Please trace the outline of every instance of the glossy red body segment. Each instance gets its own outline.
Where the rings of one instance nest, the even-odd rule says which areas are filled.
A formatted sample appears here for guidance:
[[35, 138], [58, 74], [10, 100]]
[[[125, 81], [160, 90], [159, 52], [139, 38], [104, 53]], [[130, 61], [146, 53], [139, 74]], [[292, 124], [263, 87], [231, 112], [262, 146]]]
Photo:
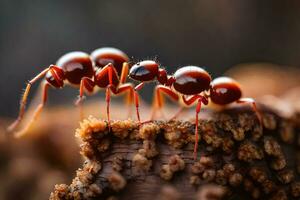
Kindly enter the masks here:
[[147, 81], [151, 81], [155, 79], [158, 75], [159, 69], [159, 64], [154, 61], [150, 60], [146, 60], [137, 63], [131, 67], [129, 74], [130, 78], [134, 79], [134, 80], [143, 82]]
[[65, 77], [68, 82], [75, 85], [79, 85], [82, 78], [85, 77], [92, 78], [94, 74], [93, 62], [92, 61], [89, 55], [83, 52], [71, 52], [64, 55], [58, 60], [56, 65], [63, 69], [65, 73]]
[[159, 83], [165, 85], [163, 84], [167, 84], [168, 80], [168, 76], [166, 71], [165, 69], [161, 69], [161, 67], [158, 71], [157, 79]]
[[214, 79], [211, 84], [210, 93], [210, 98], [213, 103], [220, 105], [225, 105], [236, 101], [240, 99], [242, 95], [242, 93], [239, 83], [234, 80], [230, 78], [226, 77], [221, 77]]
[[57, 66], [53, 65], [51, 65], [49, 70], [46, 74], [45, 78], [48, 83], [52, 86], [56, 88], [61, 88], [65, 85], [64, 84], [65, 75], [63, 70]]
[[106, 66], [106, 65], [110, 63], [113, 64], [119, 76], [121, 75], [122, 67], [124, 62], [128, 62], [129, 60], [128, 56], [122, 51], [118, 49], [110, 47], [103, 47], [105, 48], [100, 48], [95, 50], [91, 53], [91, 57], [97, 67], [102, 68]]
[[[94, 80], [96, 85], [101, 88], [105, 88], [110, 84], [109, 82], [109, 78], [108, 67], [105, 67], [105, 68], [97, 70], [95, 74]], [[112, 82], [113, 86], [117, 87], [119, 84], [119, 79], [116, 69], [112, 70]]]
[[186, 66], [181, 68], [175, 72], [174, 77], [175, 80], [173, 84], [174, 89], [182, 94], [187, 95], [193, 95], [198, 94], [204, 91], [209, 89], [209, 87], [211, 80], [211, 76], [203, 69], [199, 67], [195, 66]]

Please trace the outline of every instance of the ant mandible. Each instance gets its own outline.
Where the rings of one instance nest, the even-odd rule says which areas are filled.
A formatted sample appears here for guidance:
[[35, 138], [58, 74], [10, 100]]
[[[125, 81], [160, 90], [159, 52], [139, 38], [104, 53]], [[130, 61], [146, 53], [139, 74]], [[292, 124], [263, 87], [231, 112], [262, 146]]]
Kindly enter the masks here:
[[241, 103], [250, 103], [258, 118], [260, 124], [262, 124], [261, 116], [256, 106], [254, 99], [250, 98], [242, 98], [242, 93], [240, 85], [234, 80], [228, 77], [221, 77], [217, 78], [212, 81], [211, 76], [203, 68], [196, 66], [186, 66], [179, 69], [175, 72], [173, 76], [168, 76], [165, 70], [160, 68], [158, 64], [153, 61], [143, 61], [131, 68], [129, 75], [133, 80], [141, 81], [140, 85], [143, 85], [144, 81], [153, 81], [156, 77], [159, 83], [155, 88], [153, 112], [155, 112], [163, 107], [163, 99], [162, 92], [173, 100], [182, 102], [184, 106], [189, 106], [196, 102], [195, 137], [194, 154], [194, 158], [196, 161], [197, 156], [199, 135], [198, 137], [198, 116], [200, 112], [202, 104], [207, 105], [210, 99], [215, 104], [224, 106], [234, 102]]
[[21, 121], [24, 115], [28, 96], [33, 83], [42, 78], [44, 78], [42, 85], [42, 102], [37, 107], [33, 114], [32, 120], [21, 130], [16, 133], [16, 136], [21, 136], [26, 133], [29, 128], [38, 117], [44, 106], [47, 100], [48, 89], [51, 87], [58, 89], [62, 88], [68, 84], [72, 86], [79, 87], [79, 96], [76, 104], [81, 106], [84, 95], [84, 93], [93, 94], [95, 86], [106, 89], [107, 115], [109, 128], [110, 126], [110, 114], [109, 110], [110, 102], [110, 92], [116, 95], [121, 93], [128, 92], [128, 102], [132, 104], [133, 98], [133, 86], [129, 83], [125, 83], [129, 69], [128, 63], [129, 59], [125, 53], [118, 49], [110, 47], [103, 48], [100, 48], [94, 51], [89, 55], [83, 52], [71, 52], [64, 55], [59, 59], [55, 65], [51, 65], [45, 69], [28, 82], [24, 93], [21, 100], [20, 108], [18, 118], [8, 127], [8, 131], [13, 131]]

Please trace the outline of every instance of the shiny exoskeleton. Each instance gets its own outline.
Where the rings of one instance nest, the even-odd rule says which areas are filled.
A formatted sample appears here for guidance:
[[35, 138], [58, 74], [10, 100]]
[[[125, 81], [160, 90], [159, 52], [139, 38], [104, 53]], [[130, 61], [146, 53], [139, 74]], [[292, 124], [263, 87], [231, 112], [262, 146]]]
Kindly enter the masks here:
[[10, 131], [14, 130], [21, 121], [24, 114], [28, 95], [32, 84], [41, 78], [45, 78], [42, 84], [42, 101], [35, 110], [33, 118], [24, 129], [16, 133], [18, 137], [22, 135], [26, 132], [33, 122], [38, 116], [47, 101], [48, 88], [51, 87], [57, 89], [62, 88], [67, 84], [77, 87], [79, 87], [79, 97], [76, 104], [81, 105], [84, 96], [84, 92], [91, 94], [93, 93], [95, 87], [104, 88], [106, 89], [107, 112], [109, 126], [110, 124], [110, 116], [109, 112], [110, 96], [110, 92], [116, 95], [125, 92], [129, 92], [128, 100], [131, 104], [133, 100], [133, 86], [129, 83], [125, 83], [129, 69], [128, 63], [129, 59], [125, 53], [118, 49], [109, 47], [100, 48], [92, 52], [90, 55], [83, 52], [71, 52], [64, 55], [57, 61], [55, 65], [51, 65], [45, 69], [32, 79], [28, 83], [21, 101], [20, 110], [17, 120], [8, 127], [9, 132]]
[[158, 63], [152, 60], [145, 60], [140, 62], [139, 62], [132, 66], [129, 73], [129, 77], [134, 80], [140, 82], [134, 89], [134, 96], [137, 108], [136, 107], [138, 121], [139, 120], [140, 122], [140, 116], [138, 106], [139, 108], [139, 97], [137, 91], [141, 90], [147, 81], [148, 82], [158, 80], [160, 84], [169, 85], [168, 81], [169, 81], [166, 70], [161, 68], [160, 67]]
[[163, 98], [162, 93], [169, 96], [172, 100], [182, 102], [184, 105], [189, 106], [196, 102], [196, 115], [195, 136], [194, 157], [196, 160], [198, 147], [198, 115], [201, 109], [202, 104], [207, 105], [209, 101], [222, 106], [235, 102], [240, 103], [250, 103], [257, 114], [258, 118], [261, 124], [261, 117], [256, 107], [255, 101], [250, 98], [241, 98], [242, 94], [240, 86], [237, 82], [230, 78], [226, 77], [222, 77], [212, 80], [208, 72], [202, 68], [197, 66], [186, 66], [179, 69], [171, 76], [167, 75], [166, 70], [160, 68], [159, 64], [154, 61], [147, 60], [138, 63], [132, 67], [128, 75], [133, 79], [141, 82], [140, 85], [144, 85], [144, 82], [158, 80], [159, 84], [155, 88], [153, 104], [153, 112], [151, 120], [155, 116], [155, 112], [163, 107]]

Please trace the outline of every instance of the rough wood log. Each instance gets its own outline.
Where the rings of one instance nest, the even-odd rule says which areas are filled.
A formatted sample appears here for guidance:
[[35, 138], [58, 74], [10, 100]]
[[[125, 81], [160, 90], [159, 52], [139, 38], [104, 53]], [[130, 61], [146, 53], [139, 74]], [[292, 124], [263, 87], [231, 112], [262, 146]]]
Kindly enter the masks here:
[[193, 158], [194, 132], [195, 125], [193, 121], [157, 121], [143, 124], [140, 128], [137, 122], [129, 120], [114, 121], [109, 131], [106, 121], [90, 117], [82, 122], [80, 126], [76, 131], [76, 135], [81, 141], [81, 153], [85, 159], [83, 166], [77, 170], [75, 177], [70, 185], [62, 184], [56, 185], [54, 190], [51, 194], [50, 199], [116, 199], [124, 200], [135, 199], [204, 199], [270, 199], [274, 200], [281, 199], [300, 199], [300, 158], [299, 115], [295, 114], [290, 118], [284, 118], [267, 107], [262, 108], [263, 122], [263, 127], [258, 123], [257, 116], [246, 105], [228, 110], [212, 113], [206, 110], [200, 115], [199, 130], [200, 136], [198, 158], [195, 162]]

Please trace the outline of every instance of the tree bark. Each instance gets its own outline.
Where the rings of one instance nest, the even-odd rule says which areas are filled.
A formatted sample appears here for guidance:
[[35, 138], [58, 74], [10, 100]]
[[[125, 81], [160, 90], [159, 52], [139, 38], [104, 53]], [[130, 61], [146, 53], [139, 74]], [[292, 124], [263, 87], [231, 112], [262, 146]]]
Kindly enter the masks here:
[[299, 115], [296, 114], [290, 118], [284, 118], [267, 107], [261, 108], [263, 122], [261, 126], [254, 112], [246, 106], [226, 110], [212, 113], [206, 110], [200, 114], [198, 160], [193, 159], [194, 138], [195, 125], [193, 121], [155, 121], [143, 124], [140, 128], [137, 122], [129, 120], [113, 121], [111, 129], [107, 127], [106, 121], [90, 117], [82, 122], [80, 126], [76, 131], [76, 135], [81, 141], [81, 154], [86, 158], [82, 168], [77, 170], [75, 177], [70, 185], [62, 184], [56, 185], [54, 190], [51, 194], [50, 199], [119, 199], [123, 200], [136, 199], [236, 199], [300, 199], [300, 180], [299, 174], [300, 170], [299, 131]]

